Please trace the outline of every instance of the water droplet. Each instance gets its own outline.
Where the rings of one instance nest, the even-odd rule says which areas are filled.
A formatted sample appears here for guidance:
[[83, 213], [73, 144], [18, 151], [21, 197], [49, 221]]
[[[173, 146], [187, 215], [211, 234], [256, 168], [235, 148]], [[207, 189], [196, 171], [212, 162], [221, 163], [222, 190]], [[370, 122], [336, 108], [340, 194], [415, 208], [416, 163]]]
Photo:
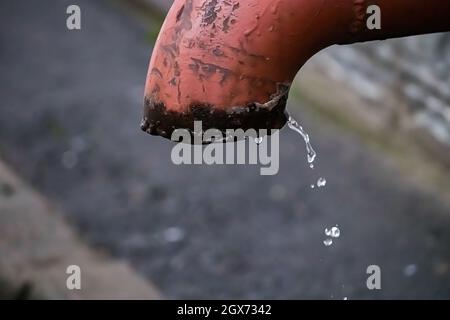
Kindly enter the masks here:
[[263, 137], [256, 137], [258, 138], [254, 138], [256, 139], [254, 140], [257, 145], [260, 145], [263, 141]]
[[311, 163], [309, 167], [312, 169], [314, 169], [314, 164]]
[[338, 238], [340, 235], [340, 229], [337, 227], [333, 227], [331, 230], [331, 236], [334, 238]]
[[290, 129], [295, 131], [300, 134], [303, 138], [306, 145], [307, 157], [308, 162], [311, 166], [315, 160], [317, 155], [310, 142], [310, 138], [308, 134], [303, 128], [304, 127], [300, 126], [296, 120], [289, 116], [288, 123], [287, 121], [288, 126]]
[[348, 300], [348, 297], [344, 297], [343, 300]]
[[328, 236], [334, 238], [339, 238], [340, 236], [340, 229], [336, 226], [329, 229], [327, 227], [324, 232], [326, 236]]
[[310, 187], [312, 188], [310, 189], [314, 189], [315, 187], [315, 185], [313, 183]]
[[324, 187], [325, 186], [327, 182], [326, 179], [321, 177], [317, 182], [317, 185], [320, 189], [320, 187]]
[[332, 245], [333, 244], [333, 240], [330, 238], [328, 238], [323, 241], [323, 242], [326, 247], [327, 245], [327, 247]]

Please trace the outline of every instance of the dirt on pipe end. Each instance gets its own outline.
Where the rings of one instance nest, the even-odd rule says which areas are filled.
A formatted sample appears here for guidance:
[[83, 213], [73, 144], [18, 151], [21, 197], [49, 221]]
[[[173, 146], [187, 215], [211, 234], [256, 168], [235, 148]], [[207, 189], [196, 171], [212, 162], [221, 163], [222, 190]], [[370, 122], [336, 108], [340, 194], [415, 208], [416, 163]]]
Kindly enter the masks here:
[[220, 130], [224, 135], [227, 129], [243, 129], [244, 131], [250, 129], [280, 129], [286, 124], [288, 117], [285, 111], [289, 90], [289, 86], [285, 85], [280, 85], [278, 90], [267, 103], [263, 104], [255, 102], [242, 106], [236, 106], [220, 108], [210, 104], [198, 103], [192, 103], [182, 111], [172, 110], [163, 103], [151, 96], [145, 98], [144, 110], [144, 114], [141, 126], [142, 130], [152, 135], [156, 135], [171, 139], [172, 133], [177, 129], [186, 129], [194, 134], [194, 125], [195, 121], [202, 121], [202, 129], [207, 130], [212, 128]]

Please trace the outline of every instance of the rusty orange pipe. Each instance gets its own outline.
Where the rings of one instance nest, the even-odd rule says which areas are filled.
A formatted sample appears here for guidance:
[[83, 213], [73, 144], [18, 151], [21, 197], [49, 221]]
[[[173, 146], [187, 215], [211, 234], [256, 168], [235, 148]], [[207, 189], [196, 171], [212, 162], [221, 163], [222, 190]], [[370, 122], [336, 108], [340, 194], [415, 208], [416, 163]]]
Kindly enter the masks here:
[[[150, 63], [145, 90], [145, 102], [142, 129], [151, 134], [170, 138], [173, 131], [178, 128], [193, 129], [194, 120], [203, 120], [203, 129], [214, 128], [221, 129], [278, 129], [286, 124], [285, 108], [290, 85], [298, 71], [310, 57], [322, 49], [334, 44], [345, 44], [450, 30], [450, 1], [436, 0], [175, 0], [166, 18], [156, 43]], [[381, 30], [369, 30], [366, 25], [369, 15], [366, 8], [375, 4], [381, 8]]]

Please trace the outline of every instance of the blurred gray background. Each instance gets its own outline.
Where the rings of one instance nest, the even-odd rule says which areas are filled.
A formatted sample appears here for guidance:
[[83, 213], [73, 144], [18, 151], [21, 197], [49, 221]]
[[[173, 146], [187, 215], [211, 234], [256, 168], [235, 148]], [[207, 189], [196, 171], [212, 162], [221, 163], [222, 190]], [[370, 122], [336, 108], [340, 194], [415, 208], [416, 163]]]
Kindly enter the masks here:
[[[282, 131], [280, 173], [274, 177], [260, 176], [256, 166], [174, 166], [170, 159], [172, 143], [140, 132], [143, 89], [151, 50], [168, 3], [152, 1], [77, 0], [82, 12], [82, 31], [67, 31], [65, 10], [71, 1], [44, 1], [4, 0], [0, 2], [0, 71], [1, 95], [0, 118], [0, 158], [8, 167], [0, 170], [0, 296], [5, 287], [19, 288], [8, 294], [20, 298], [26, 281], [26, 297], [32, 297], [34, 289], [42, 285], [39, 272], [21, 277], [22, 270], [38, 268], [60, 274], [58, 254], [76, 264], [79, 256], [58, 248], [59, 241], [52, 240], [52, 251], [46, 251], [49, 244], [37, 241], [55, 232], [55, 228], [42, 217], [42, 230], [26, 240], [35, 246], [25, 246], [18, 234], [30, 234], [40, 221], [32, 218], [35, 205], [1, 207], [21, 194], [20, 188], [32, 188], [36, 193], [22, 197], [40, 197], [58, 210], [47, 217], [62, 216], [62, 224], [69, 224], [77, 235], [74, 241], [87, 244], [91, 250], [129, 265], [129, 272], [145, 278], [165, 298], [379, 299], [450, 298], [450, 76], [449, 33], [326, 49], [316, 56], [301, 70], [291, 94], [289, 111], [309, 132], [318, 156], [315, 170], [308, 169], [302, 137], [286, 129]], [[366, 268], [374, 263], [382, 269], [382, 290], [369, 291], [366, 286]], [[324, 246], [324, 229], [338, 224], [342, 235], [329, 247]], [[109, 280], [136, 293], [126, 277], [120, 279], [111, 274]], [[1, 170], [13, 171], [25, 183], [12, 185]], [[320, 176], [328, 180], [325, 188], [309, 188]]]

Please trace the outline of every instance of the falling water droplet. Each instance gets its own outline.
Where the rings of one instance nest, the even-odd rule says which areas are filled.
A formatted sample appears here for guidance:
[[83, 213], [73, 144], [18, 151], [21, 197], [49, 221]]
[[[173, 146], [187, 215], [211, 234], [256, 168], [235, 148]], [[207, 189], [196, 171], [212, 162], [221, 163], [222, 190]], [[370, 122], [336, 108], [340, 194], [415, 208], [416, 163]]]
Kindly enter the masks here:
[[336, 226], [330, 229], [326, 228], [324, 232], [326, 236], [334, 238], [339, 238], [340, 236], [340, 229]]
[[320, 189], [320, 187], [324, 187], [325, 186], [327, 182], [326, 179], [321, 177], [317, 182], [317, 185]]
[[296, 120], [289, 116], [288, 121], [287, 123], [289, 128], [295, 131], [301, 135], [305, 141], [307, 154], [307, 159], [310, 166], [313, 165], [312, 168], [314, 168], [313, 162], [315, 161], [317, 155], [310, 142], [310, 138], [308, 134], [303, 128]]
[[337, 227], [332, 227], [331, 230], [331, 237], [336, 238], [340, 237], [340, 229]]
[[312, 188], [310, 189], [314, 189], [315, 187], [315, 185], [313, 183], [310, 187]]
[[257, 145], [260, 145], [263, 141], [263, 137], [256, 137], [258, 138], [254, 138], [256, 139], [254, 140]]
[[331, 238], [327, 238], [327, 239], [323, 241], [324, 245], [327, 246], [327, 247], [332, 245], [333, 244], [333, 240]]

